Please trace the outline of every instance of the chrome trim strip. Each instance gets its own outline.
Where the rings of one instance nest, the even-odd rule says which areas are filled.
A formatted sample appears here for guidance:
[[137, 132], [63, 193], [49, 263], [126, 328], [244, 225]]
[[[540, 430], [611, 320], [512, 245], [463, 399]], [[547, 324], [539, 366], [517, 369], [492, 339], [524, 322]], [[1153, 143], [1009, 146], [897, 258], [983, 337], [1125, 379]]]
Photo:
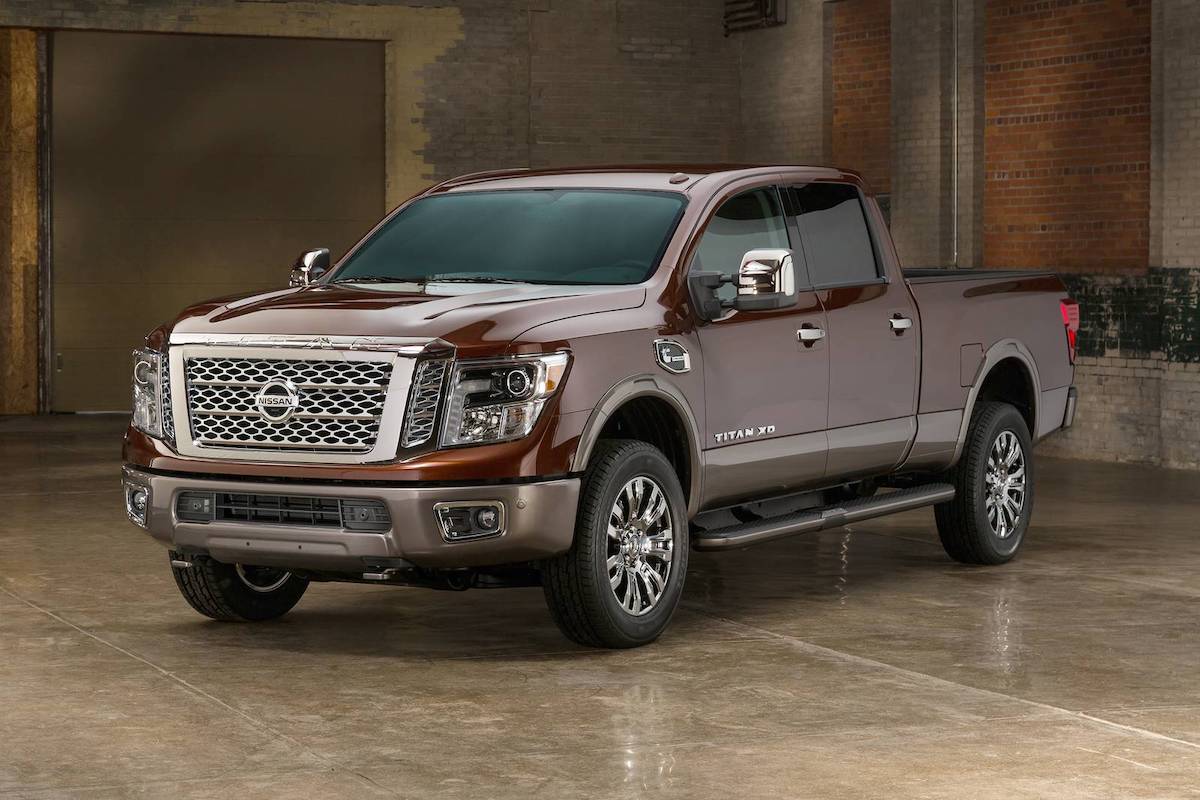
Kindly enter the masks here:
[[[504, 502], [496, 499], [482, 499], [480, 500], [452, 501], [435, 502], [433, 507], [435, 519], [443, 541], [450, 545], [500, 537], [507, 533], [507, 510]], [[498, 526], [496, 531], [458, 538], [449, 537], [446, 523], [440, 512], [444, 509], [449, 509], [465, 507], [479, 507], [481, 506], [492, 506], [498, 510]]]
[[295, 348], [320, 350], [377, 351], [389, 351], [412, 357], [442, 351], [453, 352], [453, 346], [443, 340], [416, 337], [366, 336], [347, 336], [339, 335], [327, 336], [215, 333], [186, 333], [172, 332], [169, 339], [169, 345], [191, 345], [278, 348]]
[[[382, 415], [358, 414], [316, 414], [309, 412], [299, 412], [292, 415], [289, 419], [321, 419], [359, 421], [375, 421], [380, 419]], [[260, 412], [256, 410], [228, 410], [197, 407], [192, 409], [193, 413], [209, 416], [236, 416], [255, 417], [260, 416]]]
[[[292, 381], [293, 385], [297, 388], [320, 390], [346, 390], [351, 389], [365, 391], [381, 391], [387, 387], [377, 384], [352, 384], [317, 383], [298, 381]], [[243, 388], [261, 388], [267, 382], [214, 380], [197, 379], [192, 381], [193, 386], [223, 386]]]
[[[203, 335], [200, 341], [192, 341], [195, 337], [173, 334], [168, 352], [170, 363], [171, 394], [176, 430], [176, 449], [181, 455], [199, 458], [218, 458], [241, 461], [273, 461], [279, 463], [312, 463], [359, 464], [394, 460], [398, 453], [415, 359], [395, 347], [362, 347], [362, 337], [333, 337], [347, 346], [343, 349], [326, 347], [335, 340], [328, 337], [283, 337], [289, 343], [250, 345], [246, 342], [262, 339], [251, 335]], [[273, 445], [260, 447], [248, 446], [227, 447], [195, 444], [192, 435], [186, 378], [185, 360], [190, 357], [216, 357], [300, 360], [329, 360], [331, 354], [346, 360], [392, 363], [391, 378], [387, 387], [378, 435], [372, 450], [353, 452], [303, 452]], [[280, 347], [294, 348], [284, 356], [278, 351]]]

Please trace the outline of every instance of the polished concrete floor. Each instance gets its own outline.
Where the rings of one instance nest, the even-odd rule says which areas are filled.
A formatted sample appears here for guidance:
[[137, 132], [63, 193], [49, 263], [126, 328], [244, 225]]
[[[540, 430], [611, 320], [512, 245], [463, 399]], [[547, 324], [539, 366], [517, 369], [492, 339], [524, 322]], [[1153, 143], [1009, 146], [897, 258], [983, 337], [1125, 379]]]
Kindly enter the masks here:
[[979, 569], [952, 564], [939, 549], [928, 510], [732, 554], [694, 554], [683, 607], [661, 642], [632, 652], [587, 652], [559, 638], [536, 590], [445, 592], [350, 585], [314, 585], [294, 612], [276, 624], [234, 625], [206, 621], [184, 604], [171, 580], [164, 551], [124, 521], [117, 486], [121, 420], [64, 417], [0, 421], [0, 797], [385, 797], [972, 798], [1171, 798], [1200, 796], [1200, 474], [1042, 459], [1037, 514], [1022, 556], [1006, 567]]

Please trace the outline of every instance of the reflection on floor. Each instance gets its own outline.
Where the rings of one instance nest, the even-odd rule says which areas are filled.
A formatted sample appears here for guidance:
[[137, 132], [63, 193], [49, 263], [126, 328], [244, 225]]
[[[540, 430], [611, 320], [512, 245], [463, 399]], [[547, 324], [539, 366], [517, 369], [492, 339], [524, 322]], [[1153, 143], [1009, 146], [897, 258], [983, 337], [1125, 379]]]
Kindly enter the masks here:
[[61, 417], [0, 421], [0, 795], [44, 797], [592, 797], [1053, 798], [1191, 796], [1200, 777], [1200, 474], [1041, 459], [1036, 513], [1024, 554], [1005, 568], [967, 568], [949, 562], [937, 543], [929, 509], [732, 554], [693, 554], [683, 610], [658, 644], [628, 653], [584, 651], [559, 638], [536, 589], [452, 593], [351, 585], [314, 585], [295, 611], [279, 623], [229, 626], [201, 619], [177, 596], [163, 550], [125, 522], [117, 488], [122, 419]]

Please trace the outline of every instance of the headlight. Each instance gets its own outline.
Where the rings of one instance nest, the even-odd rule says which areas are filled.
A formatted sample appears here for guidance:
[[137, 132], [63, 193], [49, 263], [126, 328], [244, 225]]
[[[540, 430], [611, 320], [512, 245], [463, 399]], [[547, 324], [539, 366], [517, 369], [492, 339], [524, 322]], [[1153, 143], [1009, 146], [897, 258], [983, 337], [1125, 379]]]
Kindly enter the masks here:
[[569, 360], [569, 354], [562, 352], [539, 356], [504, 359], [456, 362], [453, 368], [441, 440], [443, 446], [465, 445], [506, 441], [526, 436], [532, 430], [547, 400], [561, 385]]
[[137, 350], [133, 352], [132, 372], [133, 396], [132, 421], [135, 428], [155, 438], [163, 438], [162, 411], [162, 357], [159, 353], [149, 350]]

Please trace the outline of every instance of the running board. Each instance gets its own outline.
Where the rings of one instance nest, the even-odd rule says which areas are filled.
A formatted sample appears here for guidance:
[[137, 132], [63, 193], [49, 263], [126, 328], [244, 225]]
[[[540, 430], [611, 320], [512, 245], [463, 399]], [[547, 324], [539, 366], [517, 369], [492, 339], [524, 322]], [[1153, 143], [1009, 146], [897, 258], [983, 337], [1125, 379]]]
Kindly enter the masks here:
[[806, 510], [782, 516], [709, 530], [698, 531], [691, 534], [694, 549], [705, 551], [743, 548], [803, 533], [813, 532], [948, 501], [956, 495], [954, 486], [947, 483], [934, 483], [857, 499], [835, 506]]

